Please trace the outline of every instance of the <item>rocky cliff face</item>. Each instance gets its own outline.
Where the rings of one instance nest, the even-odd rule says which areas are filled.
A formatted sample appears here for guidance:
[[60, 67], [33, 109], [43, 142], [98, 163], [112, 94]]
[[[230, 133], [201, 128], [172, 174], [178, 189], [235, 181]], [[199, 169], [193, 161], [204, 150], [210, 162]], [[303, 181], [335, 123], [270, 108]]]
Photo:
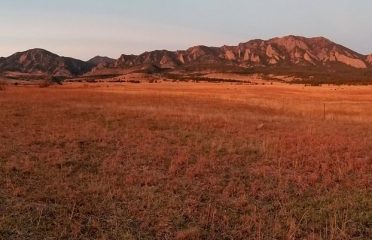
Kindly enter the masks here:
[[172, 52], [163, 50], [161, 51], [147, 52], [138, 56], [131, 55], [131, 56], [124, 55], [117, 61], [116, 66], [125, 67], [144, 64], [155, 64], [161, 67], [176, 67], [181, 65], [197, 63], [225, 63], [234, 64], [242, 66], [264, 66], [287, 65], [299, 65], [304, 66], [325, 65], [333, 63], [340, 63], [351, 67], [360, 69], [367, 68], [368, 64], [371, 60], [371, 57], [366, 60], [364, 56], [322, 37], [310, 38], [295, 36], [288, 36], [280, 38], [274, 38], [266, 41], [262, 40], [252, 40], [248, 42], [239, 44], [238, 46], [224, 46], [220, 48], [201, 46], [192, 47], [183, 51]]
[[135, 65], [135, 61], [138, 56], [136, 55], [128, 55], [122, 54], [119, 58], [115, 63], [114, 66], [117, 67], [128, 67], [133, 66]]
[[[287, 62], [295, 64], [299, 64], [324, 65], [328, 63], [335, 62], [341, 63], [356, 68], [366, 68], [367, 66], [363, 60], [363, 56], [353, 51], [335, 43], [325, 38], [320, 37], [314, 38], [307, 38], [301, 37], [290, 36], [282, 38], [276, 38], [272, 39], [267, 42], [268, 48], [276, 49], [280, 53], [279, 56], [282, 62]], [[268, 53], [266, 55], [272, 60]]]
[[370, 64], [371, 66], [372, 64], [372, 54], [368, 55], [366, 58], [366, 62]]
[[13, 72], [70, 77], [81, 75], [89, 72], [93, 73], [97, 70], [109, 70], [107, 72], [115, 68], [120, 69], [145, 69], [151, 72], [163, 69], [172, 69], [184, 66], [196, 67], [203, 65], [222, 67], [220, 66], [237, 67], [264, 67], [296, 67], [301, 66], [320, 67], [337, 65], [357, 69], [372, 69], [372, 54], [367, 56], [358, 53], [322, 37], [308, 38], [297, 36], [285, 36], [287, 37], [275, 38], [268, 40], [262, 40], [258, 39], [239, 44], [235, 46], [212, 47], [202, 46], [197, 46], [184, 50], [175, 51], [159, 50], [148, 52], [138, 55], [121, 55], [119, 59], [115, 60], [110, 58], [97, 56], [86, 62], [71, 58], [62, 57], [42, 49], [33, 49], [23, 52], [16, 53], [6, 58], [0, 58], [0, 73], [9, 72]]
[[62, 77], [70, 77], [80, 75], [90, 71], [94, 66], [93, 64], [72, 58], [62, 57], [55, 54], [42, 49], [33, 49], [23, 52], [16, 53], [6, 58], [3, 58], [0, 62], [0, 72], [7, 72], [5, 71], [24, 73], [46, 75], [52, 75]]
[[140, 55], [121, 55], [121, 56], [116, 62], [115, 66], [118, 67], [128, 67], [140, 65], [156, 65], [161, 66], [165, 68], [173, 68], [181, 64], [181, 63], [177, 58], [177, 54], [174, 52], [169, 51], [165, 50], [157, 50], [150, 52], [146, 52]]

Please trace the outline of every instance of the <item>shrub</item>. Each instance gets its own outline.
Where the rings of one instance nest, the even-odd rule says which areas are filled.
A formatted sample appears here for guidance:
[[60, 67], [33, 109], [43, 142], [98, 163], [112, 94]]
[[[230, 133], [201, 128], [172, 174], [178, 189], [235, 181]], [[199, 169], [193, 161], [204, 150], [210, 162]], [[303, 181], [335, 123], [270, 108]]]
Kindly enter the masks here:
[[131, 80], [127, 81], [130, 83], [134, 83], [139, 84], [141, 82], [138, 80]]
[[5, 81], [1, 80], [0, 83], [0, 91], [5, 91], [6, 89], [6, 87], [7, 83]]
[[43, 80], [39, 85], [40, 88], [46, 88], [52, 85], [52, 82], [49, 80]]
[[155, 79], [151, 79], [150, 78], [149, 83], [156, 83], [159, 82]]

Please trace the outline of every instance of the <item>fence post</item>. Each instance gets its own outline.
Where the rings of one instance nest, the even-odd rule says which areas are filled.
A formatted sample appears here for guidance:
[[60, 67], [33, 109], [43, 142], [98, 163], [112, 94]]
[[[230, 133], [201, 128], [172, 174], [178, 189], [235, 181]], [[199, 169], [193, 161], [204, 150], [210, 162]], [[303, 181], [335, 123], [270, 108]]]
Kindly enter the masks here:
[[323, 115], [323, 120], [326, 120], [326, 105], [324, 102]]

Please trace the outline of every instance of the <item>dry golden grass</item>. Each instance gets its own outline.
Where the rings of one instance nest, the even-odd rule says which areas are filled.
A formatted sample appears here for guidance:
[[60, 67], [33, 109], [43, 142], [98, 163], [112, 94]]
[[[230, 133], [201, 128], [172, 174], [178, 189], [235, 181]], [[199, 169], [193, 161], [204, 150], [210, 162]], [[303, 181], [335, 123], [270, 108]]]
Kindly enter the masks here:
[[307, 87], [280, 85], [264, 86], [161, 83], [163, 84], [83, 85], [74, 84], [47, 88], [10, 86], [0, 94], [0, 239], [370, 239], [371, 233], [372, 207], [370, 185], [372, 153], [372, 87]]

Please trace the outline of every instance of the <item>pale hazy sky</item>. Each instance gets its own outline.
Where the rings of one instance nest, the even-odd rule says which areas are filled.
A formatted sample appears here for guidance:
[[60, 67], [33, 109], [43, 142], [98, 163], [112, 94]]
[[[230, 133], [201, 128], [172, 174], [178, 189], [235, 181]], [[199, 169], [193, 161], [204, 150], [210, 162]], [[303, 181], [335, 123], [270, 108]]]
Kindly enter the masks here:
[[372, 53], [372, 0], [366, 0], [182, 0], [0, 0], [0, 56], [7, 56], [17, 51], [22, 51], [32, 48], [43, 48], [64, 56], [69, 56], [86, 60], [96, 55], [102, 55], [118, 58], [121, 53], [137, 54], [147, 50], [164, 49], [175, 50], [201, 44], [210, 46], [233, 45], [256, 38], [267, 39], [272, 37], [285, 35], [324, 36], [363, 54]]

